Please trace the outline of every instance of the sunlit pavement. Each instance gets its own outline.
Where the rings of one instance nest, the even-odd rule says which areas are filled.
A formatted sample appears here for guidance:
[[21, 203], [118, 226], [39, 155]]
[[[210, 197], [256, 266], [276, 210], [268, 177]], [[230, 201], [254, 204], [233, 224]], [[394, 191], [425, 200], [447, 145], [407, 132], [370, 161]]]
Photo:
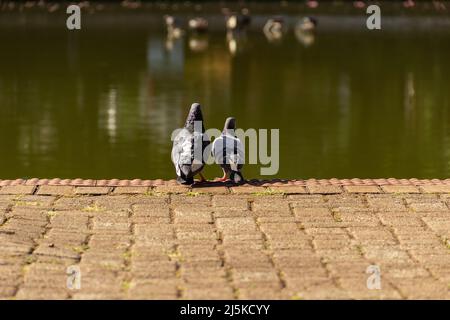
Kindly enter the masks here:
[[448, 180], [410, 180], [406, 181], [376, 180], [314, 180], [258, 184], [235, 187], [220, 185], [192, 189], [169, 182], [67, 180], [34, 180], [0, 181], [0, 298], [7, 299], [92, 299], [312, 299], [381, 299], [450, 298], [450, 185]]

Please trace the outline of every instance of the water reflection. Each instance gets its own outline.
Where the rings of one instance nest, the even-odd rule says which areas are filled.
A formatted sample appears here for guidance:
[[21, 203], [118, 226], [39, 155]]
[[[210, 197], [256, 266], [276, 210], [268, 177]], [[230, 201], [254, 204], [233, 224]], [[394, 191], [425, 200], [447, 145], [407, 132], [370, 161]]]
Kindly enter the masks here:
[[[191, 32], [181, 24], [179, 33], [168, 34], [162, 15], [139, 24], [96, 27], [94, 23], [81, 33], [70, 33], [47, 24], [42, 25], [33, 33], [23, 26], [10, 27], [0, 34], [0, 40], [3, 45], [0, 56], [0, 178], [29, 177], [168, 178], [173, 176], [170, 160], [170, 132], [183, 123], [187, 108], [194, 100], [203, 104], [207, 127], [221, 128], [226, 116], [235, 116], [243, 128], [280, 128], [280, 178], [328, 177], [447, 177], [450, 172], [450, 92], [446, 76], [450, 71], [450, 36], [448, 32], [431, 28], [422, 32], [396, 31], [374, 34], [359, 30], [326, 28], [343, 22], [322, 18], [317, 29], [308, 29], [296, 15], [286, 17], [271, 40], [262, 30], [262, 24], [271, 17], [255, 15], [250, 28], [225, 30], [225, 19], [218, 32], [210, 22], [208, 33]], [[245, 176], [258, 177], [258, 166], [246, 166]], [[205, 172], [210, 178], [220, 174], [220, 169], [212, 167]]]
[[297, 40], [306, 47], [309, 47], [314, 43], [315, 39], [315, 33], [317, 26], [318, 22], [316, 18], [312, 17], [305, 17], [298, 21], [297, 23], [294, 30]]
[[226, 40], [230, 54], [233, 56], [244, 51], [248, 43], [247, 33], [244, 29], [244, 31], [227, 31], [226, 36]]

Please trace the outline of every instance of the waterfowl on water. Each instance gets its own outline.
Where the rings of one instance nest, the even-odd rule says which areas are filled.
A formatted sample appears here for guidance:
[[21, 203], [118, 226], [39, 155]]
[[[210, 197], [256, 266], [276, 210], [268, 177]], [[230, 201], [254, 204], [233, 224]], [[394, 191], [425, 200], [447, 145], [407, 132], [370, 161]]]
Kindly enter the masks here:
[[286, 28], [284, 19], [283, 18], [278, 16], [279, 17], [274, 17], [268, 20], [264, 26], [263, 31], [268, 40], [271, 41], [277, 40], [281, 39]]
[[360, 9], [365, 8], [366, 5], [364, 1], [354, 1], [353, 4], [354, 7]]
[[171, 39], [176, 39], [180, 38], [183, 33], [183, 31], [180, 26], [178, 19], [170, 15], [165, 15], [164, 18], [165, 23], [168, 35]]
[[199, 17], [194, 17], [196, 18], [189, 19], [188, 24], [189, 29], [196, 32], [206, 32], [208, 29], [208, 22], [205, 18]]
[[415, 2], [412, 0], [406, 0], [403, 2], [403, 6], [406, 8], [411, 8], [415, 7]]
[[212, 152], [215, 159], [215, 162], [221, 166], [224, 174], [222, 178], [216, 179], [220, 181], [225, 181], [229, 179], [235, 183], [240, 183], [244, 182], [244, 178], [241, 172], [245, 160], [244, 149], [242, 143], [235, 133], [236, 127], [236, 120], [232, 116], [226, 119], [223, 131], [220, 137], [216, 138], [213, 143]]
[[128, 8], [131, 9], [136, 9], [140, 7], [141, 7], [142, 3], [141, 5], [140, 1], [135, 1], [125, 0], [121, 2], [122, 7]]
[[229, 31], [238, 31], [243, 30], [249, 26], [251, 22], [251, 17], [250, 19], [249, 11], [246, 7], [241, 10], [241, 14], [237, 14], [235, 13], [229, 14], [227, 18], [226, 19], [226, 26]]
[[210, 153], [210, 138], [206, 135], [203, 122], [203, 118], [200, 104], [194, 102], [191, 106], [185, 125], [177, 134], [174, 140], [171, 155], [172, 161], [175, 167], [178, 183], [190, 185], [194, 183], [194, 176], [199, 174], [203, 182], [205, 179], [201, 173], [206, 161], [203, 156]]

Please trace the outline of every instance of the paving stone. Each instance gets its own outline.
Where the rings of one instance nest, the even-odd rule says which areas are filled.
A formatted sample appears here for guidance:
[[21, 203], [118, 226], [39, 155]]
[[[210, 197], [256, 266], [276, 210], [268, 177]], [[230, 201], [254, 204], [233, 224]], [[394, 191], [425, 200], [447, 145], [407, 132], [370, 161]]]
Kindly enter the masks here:
[[231, 287], [221, 287], [217, 288], [189, 288], [184, 291], [183, 296], [184, 299], [193, 300], [191, 299], [198, 300], [225, 300], [234, 299], [234, 293]]
[[263, 194], [269, 192], [269, 190], [264, 187], [260, 186], [243, 185], [243, 186], [236, 187], [232, 187], [230, 191], [234, 194]]
[[226, 187], [225, 186], [221, 187], [197, 187], [193, 186], [192, 191], [193, 192], [198, 193], [213, 194], [227, 194], [229, 193], [229, 189]]
[[387, 185], [381, 187], [383, 191], [387, 192], [388, 193], [420, 193], [419, 187], [418, 189], [417, 187], [410, 185], [401, 185], [397, 186], [391, 185]]
[[246, 218], [218, 218], [217, 217], [216, 222], [218, 229], [226, 233], [226, 232], [235, 233], [246, 233], [252, 231], [256, 231], [256, 223], [254, 219], [250, 217]]
[[56, 210], [82, 210], [90, 207], [94, 201], [94, 199], [90, 197], [63, 197], [56, 201], [56, 203], [52, 206]]
[[381, 193], [381, 191], [379, 187], [375, 186], [346, 186], [344, 187], [345, 191], [346, 191], [350, 193]]
[[225, 217], [245, 217], [252, 216], [252, 212], [248, 210], [242, 209], [238, 209], [232, 208], [232, 209], [220, 207], [214, 207], [213, 212], [215, 218]]
[[248, 208], [248, 198], [245, 196], [239, 195], [235, 195], [229, 194], [231, 195], [214, 195], [212, 198], [212, 206], [221, 208], [234, 209], [239, 210], [237, 209], [247, 210]]
[[69, 186], [55, 186], [43, 185], [45, 186], [40, 186], [37, 191], [36, 194], [41, 195], [51, 195], [62, 196], [73, 195], [75, 192], [75, 187]]
[[185, 193], [189, 192], [190, 188], [186, 186], [177, 185], [174, 185], [170, 186], [156, 186], [154, 190], [154, 192], [159, 193]]
[[179, 194], [174, 194], [170, 195], [171, 203], [172, 206], [183, 206], [183, 207], [188, 205], [191, 207], [209, 207], [211, 202], [211, 197], [210, 195], [202, 194], [194, 194], [196, 193], [189, 195], [188, 196]]
[[410, 204], [411, 209], [412, 209], [417, 212], [421, 212], [438, 211], [446, 211], [450, 213], [450, 211], [446, 205], [442, 202], [437, 202], [429, 203], [431, 202], [428, 202], [424, 203], [414, 203]]
[[378, 211], [407, 211], [407, 209], [404, 203], [402, 198], [394, 196], [388, 195], [382, 195], [376, 194], [378, 195], [367, 195], [367, 201], [370, 207]]
[[313, 194], [335, 194], [343, 192], [342, 188], [338, 186], [326, 185], [308, 185], [306, 186], [309, 192]]
[[285, 186], [270, 186], [269, 189], [273, 192], [277, 193], [292, 194], [304, 194], [308, 193], [308, 192], [304, 186], [287, 185]]
[[251, 208], [255, 211], [261, 211], [268, 210], [282, 212], [289, 213], [290, 211], [289, 203], [287, 202], [282, 198], [275, 198], [274, 196], [274, 199], [270, 199], [270, 201], [267, 201], [267, 199], [256, 199], [253, 203]]
[[75, 191], [75, 194], [80, 195], [103, 195], [108, 194], [111, 190], [111, 188], [109, 187], [77, 187]]
[[178, 208], [174, 210], [175, 223], [211, 223], [213, 222], [212, 212], [210, 210], [206, 209], [181, 208]]
[[[183, 188], [181, 193], [169, 193], [157, 193], [147, 192], [147, 187], [118, 187], [111, 193], [65, 194], [76, 187], [42, 186], [35, 193], [0, 194], [0, 298], [11, 299], [109, 299], [341, 299], [423, 299], [448, 299], [449, 266], [450, 211], [448, 205], [450, 197], [445, 193], [418, 193], [415, 186], [382, 186], [374, 193], [366, 186], [346, 187], [308, 184], [306, 190], [317, 194], [286, 192], [266, 188], [256, 192], [249, 186], [239, 194], [215, 192], [208, 194]], [[82, 273], [82, 289], [77, 291], [66, 290], [67, 268], [70, 264], [79, 266]], [[382, 275], [382, 290], [368, 290], [366, 268], [372, 264], [380, 265]], [[303, 193], [303, 186], [291, 187]]]
[[14, 286], [6, 286], [2, 285], [1, 287], [0, 285], [0, 299], [5, 299], [14, 297], [14, 296], [16, 292], [16, 287]]
[[0, 189], [0, 195], [26, 195], [33, 194], [37, 187], [33, 186], [17, 185], [15, 186], [5, 186]]

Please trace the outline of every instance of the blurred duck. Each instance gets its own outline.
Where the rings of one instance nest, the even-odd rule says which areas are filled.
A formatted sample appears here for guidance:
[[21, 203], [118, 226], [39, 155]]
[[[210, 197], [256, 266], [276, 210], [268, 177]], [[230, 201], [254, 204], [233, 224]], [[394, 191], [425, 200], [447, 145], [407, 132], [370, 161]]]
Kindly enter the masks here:
[[366, 8], [365, 7], [366, 5], [364, 1], [354, 1], [353, 4], [354, 7], [358, 9]]
[[406, 0], [403, 2], [403, 6], [406, 8], [411, 8], [415, 7], [415, 2], [412, 0]]
[[47, 8], [48, 10], [48, 12], [52, 13], [57, 11], [58, 10], [60, 5], [56, 3], [52, 4], [49, 4]]
[[190, 30], [200, 33], [205, 32], [208, 30], [208, 22], [206, 19], [199, 17], [194, 17], [196, 18], [189, 19], [188, 24]]
[[315, 40], [315, 36], [314, 32], [317, 26], [317, 21], [315, 18], [311, 17], [305, 17], [297, 23], [294, 30], [297, 40], [306, 47], [307, 47], [311, 46], [314, 42]]
[[28, 8], [26, 9], [34, 7], [36, 4], [36, 2], [32, 1], [26, 1], [24, 4], [24, 8]]
[[174, 17], [170, 15], [165, 15], [164, 18], [165, 23], [168, 35], [169, 38], [173, 39], [177, 39], [181, 37], [183, 33], [183, 31], [180, 26], [179, 21]]
[[249, 11], [246, 7], [241, 10], [241, 14], [231, 13], [226, 19], [226, 24], [227, 30], [232, 31], [238, 31], [243, 30], [249, 26], [251, 21], [250, 14], [249, 16]]
[[295, 35], [298, 41], [305, 47], [309, 47], [314, 44], [315, 40], [315, 34], [312, 32], [305, 32], [299, 29], [300, 28], [295, 28]]
[[194, 183], [194, 176], [198, 174], [203, 182], [205, 179], [201, 173], [205, 165], [205, 160], [203, 155], [211, 152], [209, 136], [205, 132], [205, 128], [200, 104], [194, 102], [191, 107], [183, 129], [178, 132], [174, 140], [171, 155], [172, 161], [174, 165], [178, 183], [189, 185]]
[[309, 17], [305, 17], [297, 23], [294, 30], [295, 36], [300, 43], [306, 47], [309, 47], [314, 43], [315, 39], [315, 32], [317, 25], [317, 21], [315, 18]]
[[122, 7], [132, 9], [136, 9], [140, 7], [141, 7], [141, 5], [140, 1], [135, 1], [125, 0], [121, 2]]
[[315, 30], [317, 26], [318, 22], [316, 21], [318, 20], [313, 17], [305, 17], [297, 24], [296, 28], [297, 28], [304, 32], [311, 32]]
[[319, 6], [319, 2], [314, 0], [310, 0], [307, 2], [307, 6], [310, 8], [314, 8], [313, 9], [318, 7]]
[[174, 47], [175, 42], [179, 39], [181, 38], [184, 33], [184, 32], [179, 25], [179, 24], [178, 20], [174, 17], [169, 15], [165, 15], [164, 18], [165, 23], [167, 31], [167, 35], [166, 39], [165, 46], [168, 51], [172, 51]]
[[285, 30], [285, 22], [283, 18], [281, 17], [273, 17], [267, 21], [263, 28], [263, 31], [266, 37], [269, 41], [276, 41], [281, 39]]

